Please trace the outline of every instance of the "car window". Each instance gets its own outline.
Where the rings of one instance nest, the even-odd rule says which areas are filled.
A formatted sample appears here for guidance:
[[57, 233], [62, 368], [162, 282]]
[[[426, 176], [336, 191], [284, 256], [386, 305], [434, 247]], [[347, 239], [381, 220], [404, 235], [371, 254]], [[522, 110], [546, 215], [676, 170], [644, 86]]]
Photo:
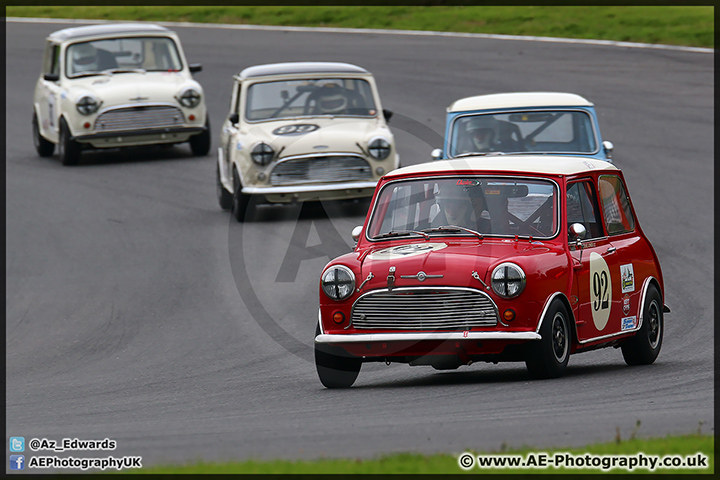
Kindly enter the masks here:
[[594, 133], [592, 119], [586, 111], [518, 111], [511, 113], [504, 113], [460, 116], [453, 121], [450, 139], [450, 156], [456, 156], [463, 153], [496, 151], [509, 152], [549, 152], [590, 154], [596, 152], [598, 148]]
[[66, 51], [66, 76], [71, 77], [105, 70], [118, 69], [141, 69], [147, 71], [178, 71], [183, 68], [177, 47], [172, 39], [168, 37], [124, 37], [76, 43], [69, 46]]
[[326, 78], [291, 80], [256, 83], [248, 87], [245, 116], [249, 121], [304, 116], [325, 115], [375, 116], [377, 113], [370, 85], [366, 80], [359, 79]]
[[573, 183], [568, 185], [567, 196], [567, 225], [568, 227], [574, 223], [581, 223], [585, 228], [587, 232], [587, 238], [598, 238], [604, 235], [601, 222], [597, 200], [594, 187], [590, 181], [582, 181]]
[[627, 194], [622, 181], [619, 176], [601, 176], [599, 179], [599, 188], [605, 226], [609, 235], [613, 235], [628, 232], [634, 230], [635, 226], [635, 221]]
[[60, 49], [58, 45], [51, 42], [48, 42], [45, 55], [44, 71], [42, 72], [45, 74], [59, 74]]
[[[438, 227], [455, 226], [474, 230], [486, 235], [515, 235], [548, 238], [556, 235], [558, 230], [557, 213], [557, 187], [554, 182], [545, 180], [519, 179], [507, 177], [456, 176], [450, 177], [408, 180], [389, 183], [382, 188], [373, 210], [368, 230], [369, 237], [379, 237], [394, 232], [426, 230], [429, 235], [440, 235], [448, 233], [440, 231]], [[458, 231], [459, 235], [473, 235], [469, 232]]]

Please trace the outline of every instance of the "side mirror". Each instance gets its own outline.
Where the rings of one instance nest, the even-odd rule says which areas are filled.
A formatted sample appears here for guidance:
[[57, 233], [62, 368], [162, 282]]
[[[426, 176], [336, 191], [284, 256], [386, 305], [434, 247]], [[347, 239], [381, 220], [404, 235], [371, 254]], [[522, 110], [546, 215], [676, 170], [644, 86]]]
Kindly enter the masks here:
[[605, 140], [607, 141], [603, 141], [603, 147], [605, 151], [606, 157], [607, 155], [608, 160], [611, 160], [613, 156], [613, 152], [614, 146], [612, 142]]
[[238, 123], [239, 121], [239, 117], [238, 113], [234, 112], [229, 115], [228, 120], [234, 125]]
[[355, 227], [354, 227], [351, 233], [351, 234], [353, 241], [357, 243], [360, 235], [362, 232], [362, 226], [357, 226]]
[[586, 229], [584, 225], [580, 223], [572, 223], [569, 228], [569, 234], [571, 241], [578, 242], [585, 238], [587, 233]]
[[45, 74], [44, 73], [43, 78], [45, 81], [57, 82], [59, 79], [59, 74]]
[[383, 115], [386, 122], [389, 122], [391, 117], [393, 116], [393, 112], [389, 110], [385, 109], [383, 109]]
[[193, 73], [199, 72], [202, 71], [202, 65], [200, 64], [190, 64], [189, 67], [190, 72]]
[[431, 157], [433, 161], [440, 160], [442, 157], [442, 149], [436, 148], [437, 149], [433, 149], [431, 153]]

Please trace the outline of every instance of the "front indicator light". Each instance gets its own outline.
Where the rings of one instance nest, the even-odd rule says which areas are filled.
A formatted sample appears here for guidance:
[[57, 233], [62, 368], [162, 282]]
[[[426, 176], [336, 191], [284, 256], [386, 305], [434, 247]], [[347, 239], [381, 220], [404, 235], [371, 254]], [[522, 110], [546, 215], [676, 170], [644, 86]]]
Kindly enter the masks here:
[[333, 321], [337, 324], [339, 325], [345, 322], [345, 316], [342, 312], [338, 311], [333, 314]]
[[511, 309], [508, 309], [503, 312], [503, 317], [505, 321], [510, 322], [514, 320], [516, 315], [515, 316], [515, 312]]

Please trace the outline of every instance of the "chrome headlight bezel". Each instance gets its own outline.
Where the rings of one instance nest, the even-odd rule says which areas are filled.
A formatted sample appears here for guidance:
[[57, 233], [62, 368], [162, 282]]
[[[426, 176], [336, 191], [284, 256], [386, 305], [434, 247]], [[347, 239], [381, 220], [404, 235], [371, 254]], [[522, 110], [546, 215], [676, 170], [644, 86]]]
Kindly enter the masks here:
[[200, 105], [202, 99], [202, 95], [196, 88], [192, 87], [185, 87], [179, 94], [176, 98], [180, 104], [184, 107], [189, 108], [194, 108]]
[[493, 291], [499, 296], [506, 299], [514, 298], [520, 295], [523, 291], [526, 285], [526, 276], [522, 268], [517, 264], [510, 262], [504, 262], [495, 267], [491, 275], [491, 286]]
[[100, 106], [100, 102], [92, 95], [85, 94], [78, 99], [76, 103], [76, 108], [80, 114], [85, 116], [90, 115], [94, 113], [98, 110]]
[[[341, 301], [350, 297], [355, 290], [356, 279], [352, 270], [344, 265], [334, 265], [325, 270], [321, 277], [321, 286], [322, 290], [327, 297], [336, 301]], [[345, 278], [340, 278], [341, 274]]]
[[252, 148], [250, 152], [250, 157], [254, 163], [260, 166], [265, 166], [269, 164], [272, 160], [275, 154], [273, 148], [268, 144], [264, 142], [257, 142]]
[[392, 149], [392, 145], [386, 138], [382, 137], [373, 137], [368, 143], [368, 151], [371, 156], [376, 160], [383, 160], [389, 157]]

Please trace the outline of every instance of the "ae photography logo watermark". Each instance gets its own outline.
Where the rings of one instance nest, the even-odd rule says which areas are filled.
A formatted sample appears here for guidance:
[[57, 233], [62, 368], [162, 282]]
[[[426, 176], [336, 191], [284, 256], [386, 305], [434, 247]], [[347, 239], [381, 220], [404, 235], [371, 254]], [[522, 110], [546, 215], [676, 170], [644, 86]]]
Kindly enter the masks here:
[[[287, 351], [313, 364], [313, 340], [318, 318], [319, 284], [321, 271], [330, 260], [352, 251], [354, 244], [350, 234], [353, 228], [364, 223], [370, 198], [362, 200], [316, 201], [294, 204], [258, 204], [251, 199], [246, 220], [238, 222], [229, 214], [228, 243], [229, 259], [236, 288], [252, 318], [270, 338]], [[402, 166], [431, 161], [431, 150], [444, 146], [444, 137], [424, 124], [395, 112], [389, 125], [393, 133], [402, 132], [414, 139], [413, 143], [419, 152], [411, 159], [400, 160]]]

